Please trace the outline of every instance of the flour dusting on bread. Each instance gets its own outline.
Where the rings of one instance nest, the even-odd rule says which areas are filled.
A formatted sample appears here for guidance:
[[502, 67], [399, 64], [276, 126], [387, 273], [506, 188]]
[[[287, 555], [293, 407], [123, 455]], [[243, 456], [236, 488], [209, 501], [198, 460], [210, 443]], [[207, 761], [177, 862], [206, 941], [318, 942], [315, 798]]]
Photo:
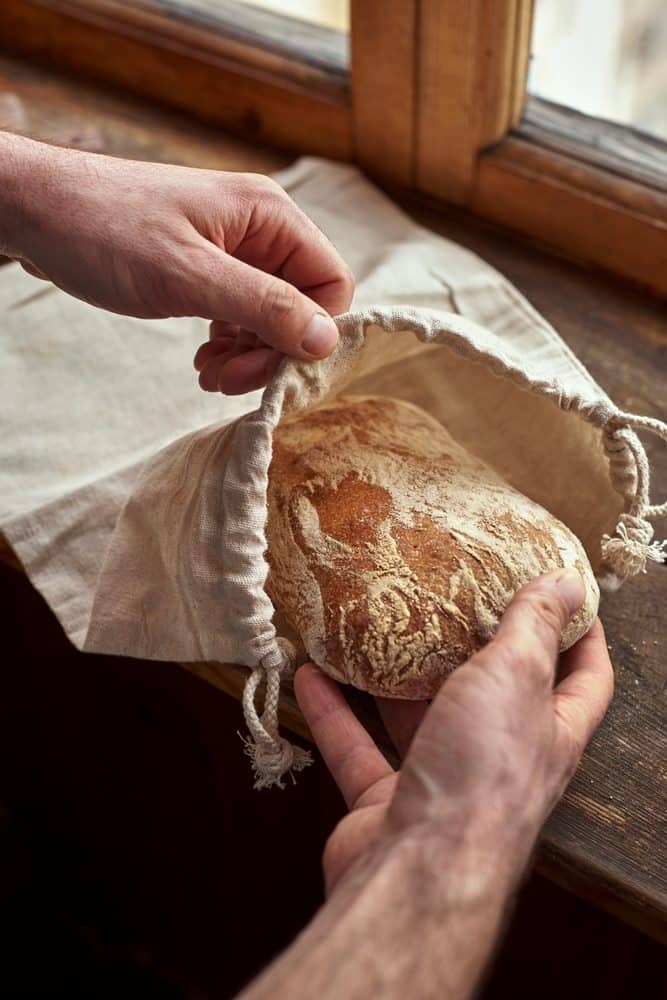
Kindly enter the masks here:
[[544, 509], [509, 486], [495, 472], [456, 443], [441, 424], [412, 404], [385, 397], [343, 397], [284, 421], [275, 430], [270, 471], [267, 532], [269, 565], [268, 594], [302, 639], [307, 654], [331, 675], [375, 694], [408, 698], [431, 697], [449, 673], [489, 639], [513, 594], [528, 580], [558, 567], [574, 567], [585, 577], [587, 601], [563, 633], [563, 649], [568, 647], [587, 630], [597, 610], [598, 588], [581, 543], [566, 527]]

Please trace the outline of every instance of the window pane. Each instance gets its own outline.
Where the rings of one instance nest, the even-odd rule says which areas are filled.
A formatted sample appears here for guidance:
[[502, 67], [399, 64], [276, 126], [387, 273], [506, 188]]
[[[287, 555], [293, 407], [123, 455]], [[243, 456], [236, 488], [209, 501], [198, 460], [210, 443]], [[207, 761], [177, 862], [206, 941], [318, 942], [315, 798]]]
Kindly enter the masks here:
[[[343, 31], [349, 31], [349, 0], [237, 0], [247, 5], [261, 8], [323, 26]], [[211, 6], [215, 6], [215, 0], [208, 0]]]
[[631, 126], [667, 141], [667, 0], [535, 0], [531, 63], [528, 82], [529, 92], [547, 100], [562, 104], [589, 115]]
[[[349, 0], [234, 0], [237, 5], [258, 8], [276, 14], [287, 16], [320, 26], [347, 32], [349, 28]], [[179, 0], [176, 9], [212, 16], [229, 13], [231, 4], [228, 0]]]
[[256, 48], [279, 54], [329, 75], [332, 80], [345, 82], [349, 72], [349, 0], [116, 0], [117, 4], [136, 9], [150, 15], [160, 14], [172, 25], [180, 21], [208, 33], [213, 41], [218, 36], [234, 40], [251, 49]]

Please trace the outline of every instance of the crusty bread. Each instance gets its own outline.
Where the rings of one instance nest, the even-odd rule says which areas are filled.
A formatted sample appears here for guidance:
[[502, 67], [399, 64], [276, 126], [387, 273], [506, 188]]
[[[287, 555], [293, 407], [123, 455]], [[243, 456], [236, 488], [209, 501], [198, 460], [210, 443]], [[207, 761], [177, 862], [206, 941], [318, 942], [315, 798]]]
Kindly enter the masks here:
[[491, 637], [512, 595], [528, 580], [558, 567], [575, 566], [586, 581], [586, 603], [563, 633], [562, 648], [567, 648], [586, 632], [597, 611], [599, 591], [581, 542], [551, 514], [509, 486], [497, 474], [458, 445], [441, 424], [412, 404], [383, 397], [342, 397], [334, 402], [285, 420], [276, 428], [269, 477], [267, 534], [270, 571], [266, 587], [275, 607], [301, 638], [308, 656], [331, 676], [377, 695], [415, 699], [432, 697], [445, 677]]

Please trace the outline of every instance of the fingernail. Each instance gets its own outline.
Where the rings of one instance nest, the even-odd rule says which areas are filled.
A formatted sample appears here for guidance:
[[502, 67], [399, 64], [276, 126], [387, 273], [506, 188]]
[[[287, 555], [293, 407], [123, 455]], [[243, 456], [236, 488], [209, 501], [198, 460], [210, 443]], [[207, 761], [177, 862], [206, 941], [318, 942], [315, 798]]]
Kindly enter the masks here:
[[580, 574], [575, 569], [566, 569], [555, 579], [555, 585], [561, 598], [565, 603], [569, 611], [571, 616], [580, 608], [584, 601], [585, 595], [584, 583]]
[[301, 345], [301, 349], [315, 358], [322, 358], [328, 356], [336, 345], [338, 338], [338, 332], [336, 326], [330, 318], [321, 314], [315, 314], [311, 319], [307, 327]]

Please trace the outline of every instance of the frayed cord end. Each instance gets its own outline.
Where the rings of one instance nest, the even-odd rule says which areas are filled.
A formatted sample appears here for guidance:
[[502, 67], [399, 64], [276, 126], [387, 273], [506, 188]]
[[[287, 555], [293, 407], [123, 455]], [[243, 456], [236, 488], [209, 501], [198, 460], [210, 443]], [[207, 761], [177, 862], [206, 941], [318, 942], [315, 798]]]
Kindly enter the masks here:
[[271, 787], [286, 788], [283, 779], [287, 774], [295, 784], [294, 773], [302, 770], [312, 763], [312, 755], [309, 751], [290, 743], [279, 735], [276, 740], [264, 740], [256, 742], [238, 733], [244, 745], [244, 752], [250, 759], [255, 780], [254, 788], [258, 790]]
[[612, 570], [612, 574], [602, 578], [601, 583], [608, 589], [617, 589], [627, 578], [646, 572], [648, 562], [663, 563], [667, 557], [667, 540], [660, 542], [653, 542], [653, 527], [646, 519], [623, 512], [620, 516], [614, 536], [604, 535], [601, 541], [601, 552], [604, 563]]
[[[243, 737], [246, 755], [250, 758], [255, 778], [254, 787], [258, 789], [273, 787], [285, 788], [283, 778], [287, 773], [295, 781], [293, 772], [302, 770], [311, 763], [312, 757], [309, 752], [291, 744], [279, 735], [278, 718], [281, 675], [292, 673], [296, 657], [291, 643], [279, 639], [274, 648], [248, 676], [244, 689], [242, 700], [243, 711], [249, 734], [247, 738]], [[260, 717], [255, 704], [255, 697], [261, 681], [266, 681], [263, 712]]]

